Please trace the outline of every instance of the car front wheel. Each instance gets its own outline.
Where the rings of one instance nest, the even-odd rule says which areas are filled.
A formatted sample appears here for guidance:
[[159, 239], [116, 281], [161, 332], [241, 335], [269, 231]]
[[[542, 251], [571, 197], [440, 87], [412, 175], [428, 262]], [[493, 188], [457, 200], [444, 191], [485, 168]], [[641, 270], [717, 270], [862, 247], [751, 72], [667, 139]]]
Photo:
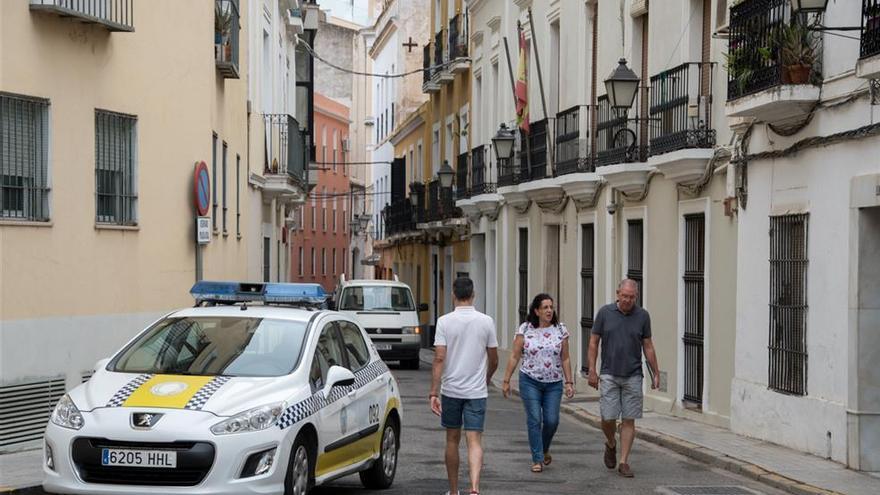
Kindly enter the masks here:
[[285, 495], [306, 495], [309, 493], [312, 475], [311, 457], [309, 453], [309, 447], [304, 437], [301, 434], [296, 440], [294, 444], [285, 479]]
[[396, 422], [390, 421], [385, 426], [380, 445], [380, 456], [372, 466], [368, 470], [360, 472], [360, 478], [365, 488], [372, 489], [384, 489], [388, 488], [392, 485], [396, 472], [398, 457], [398, 436]]

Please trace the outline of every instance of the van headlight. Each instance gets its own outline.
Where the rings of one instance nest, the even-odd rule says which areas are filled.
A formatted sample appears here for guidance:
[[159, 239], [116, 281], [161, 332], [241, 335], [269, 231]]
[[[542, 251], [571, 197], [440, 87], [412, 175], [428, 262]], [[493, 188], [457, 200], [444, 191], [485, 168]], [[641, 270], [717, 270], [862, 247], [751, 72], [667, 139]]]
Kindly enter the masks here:
[[84, 418], [69, 396], [65, 394], [59, 401], [54, 410], [51, 417], [51, 421], [56, 425], [66, 428], [77, 430], [81, 429], [84, 425]]
[[419, 326], [408, 326], [406, 327], [402, 327], [402, 334], [406, 334], [410, 335], [414, 334], [417, 335], [421, 333], [420, 328]]
[[221, 435], [257, 431], [263, 430], [277, 424], [284, 410], [283, 403], [276, 403], [259, 407], [242, 412], [211, 427], [211, 431], [216, 435]]

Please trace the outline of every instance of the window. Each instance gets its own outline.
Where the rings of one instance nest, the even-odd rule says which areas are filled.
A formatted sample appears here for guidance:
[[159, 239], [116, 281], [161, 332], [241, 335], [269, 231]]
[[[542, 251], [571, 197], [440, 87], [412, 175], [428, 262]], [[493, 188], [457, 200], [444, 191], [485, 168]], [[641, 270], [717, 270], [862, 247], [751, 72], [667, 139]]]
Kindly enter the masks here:
[[[241, 238], [240, 221], [240, 184], [241, 164], [240, 155], [236, 153], [236, 234], [238, 238]], [[300, 229], [302, 226], [300, 223]]]
[[339, 321], [338, 323], [342, 340], [347, 356], [348, 367], [352, 372], [356, 372], [360, 370], [369, 363], [370, 359], [369, 351], [366, 342], [360, 329], [353, 323], [346, 321]]
[[303, 263], [304, 253], [304, 248], [299, 246], [298, 251], [298, 275], [303, 276], [303, 269], [304, 261]]
[[336, 248], [332, 248], [332, 262], [331, 260], [332, 268], [332, 273], [334, 277], [337, 273], [337, 267]]
[[313, 248], [311, 248], [311, 274], [312, 276], [316, 275], [316, 270], [315, 272], [316, 264], [316, 250], [313, 246]]
[[704, 340], [704, 300], [705, 214], [685, 215], [685, 263], [683, 276], [684, 292], [684, 334], [683, 338], [684, 352], [684, 388], [683, 399], [698, 405], [702, 404], [704, 356], [703, 348]]
[[525, 322], [528, 312], [529, 301], [528, 288], [528, 228], [519, 228], [518, 232], [519, 236], [518, 284], [519, 292], [518, 297], [519, 303], [518, 307], [520, 323]]
[[337, 174], [337, 166], [338, 136], [337, 131], [335, 128], [332, 133], [333, 158], [332, 163], [333, 161], [333, 172]]
[[337, 232], [337, 209], [338, 199], [336, 195], [336, 191], [334, 189], [333, 194], [333, 198], [332, 221], [332, 230], [335, 235]]
[[96, 167], [96, 222], [120, 225], [137, 225], [137, 204], [135, 151], [136, 139], [136, 117], [107, 111], [96, 110], [95, 115]]
[[211, 177], [212, 185], [211, 183], [212, 191], [212, 225], [214, 233], [218, 232], [218, 207], [217, 190], [218, 192], [217, 183], [217, 155], [218, 135], [214, 132], [212, 135], [212, 168]]
[[581, 369], [584, 373], [588, 372], [588, 365], [589, 361], [587, 356], [589, 340], [593, 325], [594, 305], [594, 248], [595, 233], [593, 224], [583, 224], [581, 228], [581, 270], [580, 274], [581, 282], [581, 317], [580, 321], [581, 333]]
[[313, 196], [312, 200], [311, 209], [311, 227], [312, 231], [316, 231], [316, 211], [317, 207], [316, 204], [316, 200]]
[[310, 370], [310, 383], [313, 393], [321, 389], [325, 386], [329, 368], [336, 365], [345, 366], [345, 358], [343, 349], [336, 334], [334, 323], [328, 323], [324, 328], [319, 338], [315, 353]]
[[342, 264], [341, 262], [342, 273], [346, 273], [347, 259], [347, 248], [343, 248], [342, 251], [341, 258]]
[[49, 221], [48, 198], [48, 112], [49, 102], [46, 100], [0, 93], [0, 219], [14, 219], [32, 221]]
[[322, 165], [326, 166], [327, 160], [327, 132], [326, 125], [322, 125]]
[[643, 222], [640, 218], [636, 220], [631, 220], [627, 221], [628, 231], [627, 278], [634, 280], [637, 284], [638, 288], [638, 295], [636, 303], [642, 307], [643, 293]]
[[227, 198], [227, 160], [228, 146], [225, 140], [222, 144], [222, 218], [222, 230], [224, 235], [228, 235], [227, 226], [227, 213], [228, 209]]
[[405, 287], [374, 285], [376, 286], [354, 286], [344, 289], [341, 298], [340, 310], [355, 311], [415, 311], [415, 307], [410, 290]]
[[716, 0], [716, 22], [715, 24], [716, 28], [722, 27], [727, 25], [727, 13], [728, 11], [727, 0]]
[[806, 395], [806, 376], [807, 366], [806, 329], [807, 297], [806, 291], [808, 259], [807, 252], [808, 214], [770, 217], [770, 259], [769, 380], [769, 388], [780, 392], [797, 395]]
[[326, 248], [322, 248], [321, 251], [321, 272], [322, 276], [327, 274], [326, 267]]
[[302, 231], [304, 230], [305, 216], [305, 212], [306, 206], [304, 205], [299, 208], [300, 217], [299, 226], [299, 230]]

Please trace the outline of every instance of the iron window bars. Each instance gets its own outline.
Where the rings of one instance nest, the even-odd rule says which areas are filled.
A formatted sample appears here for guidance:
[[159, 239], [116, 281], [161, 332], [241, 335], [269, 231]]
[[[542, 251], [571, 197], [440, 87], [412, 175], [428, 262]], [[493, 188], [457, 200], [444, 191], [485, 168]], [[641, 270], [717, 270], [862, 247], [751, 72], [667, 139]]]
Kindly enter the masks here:
[[636, 303], [642, 307], [643, 281], [643, 222], [640, 218], [627, 221], [627, 233], [628, 231], [627, 244], [628, 249], [627, 258], [627, 277], [637, 283], [638, 289], [638, 295]]
[[95, 163], [96, 223], [132, 226], [137, 224], [136, 152], [136, 116], [101, 110], [95, 110]]
[[589, 371], [588, 349], [590, 337], [594, 321], [594, 250], [595, 232], [593, 224], [582, 224], [581, 229], [581, 269], [580, 273], [581, 283], [581, 317], [580, 321], [581, 335], [581, 371], [585, 373]]
[[519, 255], [518, 266], [518, 311], [520, 323], [524, 322], [528, 314], [529, 301], [528, 288], [528, 228], [518, 228]]
[[684, 386], [683, 399], [696, 405], [701, 405], [703, 400], [704, 340], [704, 312], [705, 228], [705, 214], [697, 214], [685, 215], [685, 263], [683, 276], [684, 292], [684, 334], [683, 338], [684, 354]]
[[48, 198], [49, 194], [48, 177], [48, 100], [4, 93], [0, 93], [0, 219], [45, 222], [49, 220]]

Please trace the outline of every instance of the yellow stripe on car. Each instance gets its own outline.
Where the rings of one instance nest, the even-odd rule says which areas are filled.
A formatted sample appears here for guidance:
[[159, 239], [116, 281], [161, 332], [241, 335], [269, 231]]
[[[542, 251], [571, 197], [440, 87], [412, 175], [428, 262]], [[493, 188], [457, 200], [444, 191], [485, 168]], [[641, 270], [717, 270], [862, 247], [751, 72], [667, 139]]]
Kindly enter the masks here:
[[156, 375], [137, 388], [125, 401], [121, 406], [126, 407], [151, 407], [160, 408], [183, 409], [192, 397], [205, 385], [214, 378], [209, 376]]

